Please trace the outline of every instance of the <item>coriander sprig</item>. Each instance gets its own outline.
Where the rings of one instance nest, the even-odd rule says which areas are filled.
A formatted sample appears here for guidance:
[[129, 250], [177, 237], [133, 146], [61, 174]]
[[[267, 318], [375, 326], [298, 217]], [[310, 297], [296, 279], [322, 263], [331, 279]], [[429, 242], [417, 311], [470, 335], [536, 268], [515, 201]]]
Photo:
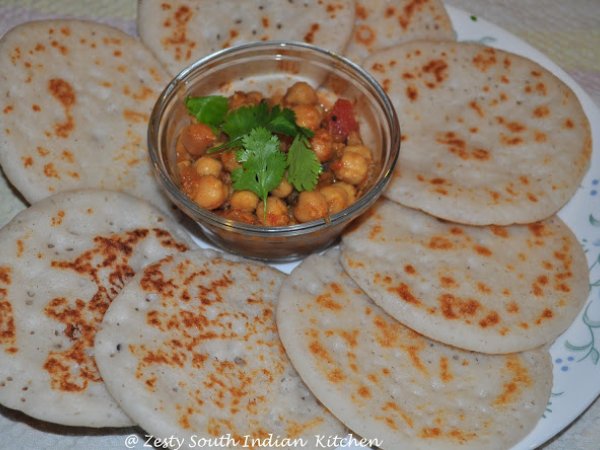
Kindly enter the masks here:
[[[308, 139], [315, 135], [312, 131], [297, 124], [294, 110], [277, 106], [271, 107], [264, 101], [252, 106], [243, 106], [229, 111], [226, 96], [186, 97], [185, 104], [190, 114], [200, 122], [208, 124], [218, 134], [222, 132], [230, 139], [226, 142], [208, 150], [207, 154], [214, 154], [237, 147], [236, 158], [242, 167], [232, 171], [233, 189], [238, 190], [250, 190], [263, 200], [266, 209], [266, 200], [269, 192], [277, 187], [287, 172], [289, 181], [297, 191], [314, 190], [322, 169], [315, 152], [311, 150]], [[293, 137], [293, 141], [286, 155], [281, 149], [278, 135]]]

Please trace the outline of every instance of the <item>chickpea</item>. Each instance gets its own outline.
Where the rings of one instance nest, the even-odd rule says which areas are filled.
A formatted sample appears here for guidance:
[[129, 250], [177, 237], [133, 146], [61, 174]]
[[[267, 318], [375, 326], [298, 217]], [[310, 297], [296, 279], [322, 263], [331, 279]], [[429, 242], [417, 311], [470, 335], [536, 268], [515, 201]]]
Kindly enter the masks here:
[[372, 159], [372, 155], [371, 150], [367, 147], [363, 145], [349, 145], [344, 148], [344, 152], [353, 152], [359, 154], [364, 157], [367, 161], [371, 161]]
[[291, 194], [293, 190], [293, 186], [288, 182], [286, 178], [283, 178], [279, 185], [273, 190], [271, 192], [272, 195], [279, 198], [283, 198], [282, 199], [287, 197]]
[[237, 160], [236, 155], [234, 151], [227, 151], [222, 153], [221, 153], [220, 157], [224, 167], [226, 171], [231, 172], [242, 166]]
[[208, 125], [201, 123], [194, 123], [184, 128], [181, 133], [181, 141], [188, 153], [194, 156], [199, 156], [205, 153], [206, 150], [215, 143], [216, 137], [212, 130]]
[[234, 192], [230, 200], [231, 208], [238, 210], [251, 212], [255, 211], [259, 202], [259, 198], [253, 191], [243, 190]]
[[262, 201], [258, 203], [256, 211], [258, 220], [262, 225], [271, 226], [284, 226], [288, 224], [290, 220], [286, 203], [278, 197], [268, 196], [266, 204], [266, 215], [264, 211], [264, 204]]
[[315, 131], [319, 128], [322, 118], [322, 112], [321, 108], [315, 105], [309, 105], [301, 104], [293, 107], [292, 109], [295, 113], [296, 117], [296, 121], [298, 125], [309, 129]]
[[306, 82], [297, 82], [289, 88], [286, 93], [284, 99], [285, 103], [292, 106], [297, 105], [307, 105], [316, 104], [318, 100], [315, 90]]
[[177, 168], [180, 173], [186, 169], [190, 167], [191, 163], [189, 160], [182, 160], [177, 162]]
[[358, 153], [352, 152], [344, 152], [341, 159], [332, 164], [332, 167], [336, 176], [340, 180], [345, 181], [353, 185], [358, 185], [367, 178], [369, 167], [369, 163], [367, 159]]
[[361, 145], [363, 144], [362, 140], [358, 131], [354, 130], [348, 134], [347, 140], [346, 138], [347, 145]]
[[236, 91], [233, 95], [229, 97], [229, 109], [233, 110], [243, 106], [250, 106], [258, 104], [263, 98], [261, 93], [256, 91], [244, 92]]
[[333, 184], [322, 188], [318, 191], [325, 197], [327, 203], [328, 209], [329, 214], [334, 214], [339, 212], [346, 208], [349, 204], [348, 198], [348, 194], [344, 188], [337, 185], [338, 184]]
[[223, 166], [220, 161], [214, 158], [206, 156], [202, 156], [194, 163], [194, 167], [199, 176], [212, 175], [216, 177], [220, 175]]
[[328, 131], [324, 129], [318, 129], [313, 137], [310, 141], [311, 146], [317, 157], [320, 162], [325, 162], [329, 160], [333, 157], [334, 153], [333, 142], [332, 138]]
[[304, 191], [299, 194], [298, 201], [293, 210], [294, 217], [300, 222], [307, 222], [328, 216], [328, 206], [326, 198], [319, 191]]
[[198, 178], [195, 184], [195, 190], [194, 201], [201, 207], [211, 210], [219, 208], [225, 201], [228, 195], [228, 188], [220, 179], [212, 175], [206, 175]]
[[353, 186], [347, 183], [343, 182], [337, 182], [335, 185], [337, 188], [342, 189], [345, 191], [348, 197], [348, 205], [349, 205], [353, 204], [356, 200], [356, 188]]

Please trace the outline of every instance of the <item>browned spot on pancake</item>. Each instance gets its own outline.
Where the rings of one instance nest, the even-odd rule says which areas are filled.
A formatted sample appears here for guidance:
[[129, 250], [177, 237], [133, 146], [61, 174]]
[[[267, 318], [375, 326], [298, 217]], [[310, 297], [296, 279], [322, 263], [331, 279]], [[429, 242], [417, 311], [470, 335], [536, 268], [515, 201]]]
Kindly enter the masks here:
[[3, 110], [4, 114], [8, 114], [14, 111], [14, 107], [11, 105], [6, 105]]
[[43, 169], [45, 177], [52, 178], [60, 179], [60, 177], [53, 163], [49, 163], [45, 164]]
[[482, 282], [477, 282], [476, 286], [478, 291], [484, 294], [489, 294], [493, 291], [492, 290], [486, 283]]
[[515, 313], [519, 312], [520, 309], [518, 304], [514, 301], [509, 303], [506, 306], [506, 311], [510, 313]]
[[16, 331], [13, 312], [12, 305], [7, 298], [8, 294], [8, 289], [12, 282], [12, 269], [8, 266], [0, 266], [0, 343], [4, 348], [5, 352], [12, 354], [16, 353], [18, 350], [16, 347]]
[[509, 404], [519, 397], [520, 392], [529, 387], [532, 382], [530, 375], [526, 367], [521, 364], [518, 356], [514, 355], [509, 355], [505, 367], [511, 375], [511, 379], [503, 385], [503, 391], [494, 401], [495, 406], [496, 405], [504, 406]]
[[318, 23], [315, 23], [311, 24], [310, 29], [306, 34], [304, 37], [304, 41], [308, 43], [314, 43], [315, 35], [319, 30], [320, 29], [320, 25]]
[[513, 121], [511, 122], [504, 122], [503, 124], [507, 129], [513, 133], [518, 133], [523, 131], [527, 128], [524, 125], [518, 122]]
[[404, 266], [404, 271], [408, 274], [412, 275], [416, 273], [416, 269], [412, 265], [408, 264]]
[[535, 89], [537, 93], [543, 96], [546, 96], [547, 94], [547, 90], [546, 86], [543, 82], [539, 82], [535, 85]]
[[439, 296], [438, 299], [442, 313], [447, 319], [463, 319], [472, 317], [477, 314], [478, 311], [481, 306], [478, 300], [466, 298], [465, 299], [457, 297], [449, 293], [444, 293]]
[[554, 314], [552, 310], [548, 308], [545, 308], [540, 315], [536, 320], [536, 325], [540, 325], [544, 320], [548, 320], [553, 318]]
[[446, 62], [442, 60], [431, 60], [421, 68], [425, 74], [433, 75], [435, 82], [431, 81], [425, 81], [426, 86], [430, 88], [434, 88], [438, 85], [442, 83], [447, 77], [447, 70], [448, 66]]
[[480, 327], [485, 328], [497, 325], [500, 321], [500, 317], [498, 313], [494, 311], [493, 311], [489, 313], [482, 319], [479, 322]]
[[483, 117], [485, 116], [484, 112], [478, 103], [474, 100], [473, 99], [470, 103], [469, 101], [469, 107], [475, 111], [478, 115], [478, 116]]
[[441, 276], [439, 277], [440, 285], [445, 288], [455, 287], [459, 286], [455, 279], [449, 276]]
[[447, 383], [454, 379], [454, 377], [450, 370], [448, 361], [448, 357], [442, 356], [439, 361], [440, 371], [440, 378], [442, 381]]
[[571, 119], [567, 118], [563, 123], [563, 127], [567, 129], [573, 129], [574, 127], [574, 123]]
[[508, 232], [506, 228], [499, 226], [493, 225], [489, 227], [490, 231], [495, 235], [499, 237], [506, 238], [509, 236]]
[[51, 226], [55, 227], [61, 225], [65, 216], [65, 212], [61, 210], [60, 209], [57, 213], [57, 215], [52, 217], [51, 220]]
[[171, 33], [161, 40], [161, 44], [168, 49], [172, 48], [172, 53], [176, 61], [185, 61], [190, 59], [192, 50], [196, 46], [195, 42], [187, 37], [187, 28], [193, 16], [193, 12], [189, 7], [182, 5], [175, 10], [173, 14], [166, 19], [163, 24]]
[[420, 10], [429, 0], [412, 0], [404, 6], [403, 10], [403, 14], [399, 13], [398, 16], [398, 21], [401, 27], [405, 30], [409, 27], [413, 17], [416, 11]]
[[385, 69], [382, 63], [375, 63], [371, 66], [372, 70], [373, 71], [383, 73], [385, 73]]
[[70, 84], [65, 80], [58, 78], [49, 80], [48, 87], [52, 96], [60, 102], [63, 107], [65, 115], [65, 121], [57, 123], [54, 126], [55, 135], [58, 137], [64, 138], [68, 137], [75, 127], [74, 119], [72, 115], [71, 110], [76, 101], [75, 92]]
[[435, 250], [448, 250], [453, 248], [454, 246], [452, 242], [453, 241], [451, 241], [445, 237], [441, 236], [433, 236], [430, 240], [428, 244], [428, 247]]
[[550, 114], [550, 111], [548, 107], [544, 105], [538, 107], [533, 110], [533, 116], [537, 118], [541, 118], [546, 117]]
[[448, 181], [442, 178], [434, 178], [430, 180], [430, 183], [434, 185], [441, 185], [446, 183]]
[[534, 140], [539, 143], [542, 143], [547, 141], [547, 135], [544, 133], [539, 131], [535, 131], [534, 134]]
[[415, 296], [410, 289], [410, 287], [405, 283], [401, 283], [397, 286], [393, 287], [387, 287], [388, 292], [394, 293], [403, 300], [408, 303], [416, 305], [420, 305], [421, 303], [420, 299]]
[[33, 104], [32, 106], [32, 110], [35, 112], [39, 112], [41, 111], [41, 107], [37, 104]]
[[317, 304], [326, 309], [328, 309], [332, 311], [338, 311], [342, 309], [342, 305], [339, 303], [334, 301], [330, 294], [329, 295], [328, 293], [317, 296], [316, 301]]
[[356, 28], [354, 35], [357, 42], [365, 46], [370, 46], [374, 42], [375, 38], [375, 33], [371, 27], [365, 24], [359, 24]]
[[426, 427], [421, 429], [419, 436], [420, 437], [425, 439], [436, 438], [440, 437], [442, 433], [441, 429], [437, 427]]
[[333, 360], [331, 356], [327, 350], [318, 342], [318, 341], [314, 340], [310, 342], [309, 348], [310, 352], [316, 357], [331, 363]]
[[472, 61], [475, 67], [480, 71], [485, 72], [491, 67], [497, 63], [496, 54], [495, 50], [491, 48], [485, 48], [473, 57]]
[[147, 113], [137, 112], [129, 109], [125, 109], [123, 112], [123, 116], [126, 121], [133, 123], [145, 123], [148, 121], [148, 117]]
[[391, 82], [392, 81], [388, 78], [387, 78], [382, 81], [382, 86], [385, 92], [390, 92]]
[[355, 13], [357, 18], [362, 20], [366, 20], [368, 16], [367, 10], [361, 5], [359, 4], [357, 4], [355, 9]]
[[412, 419], [409, 414], [402, 410], [398, 404], [392, 401], [387, 401], [383, 406], [381, 410], [385, 412], [392, 411], [398, 414], [406, 424], [407, 426], [411, 428], [413, 427], [413, 423]]
[[67, 47], [56, 40], [52, 40], [50, 44], [53, 48], [57, 49], [63, 56], [68, 54], [69, 51]]
[[359, 395], [364, 398], [369, 398], [371, 397], [371, 393], [369, 389], [365, 386], [364, 385], [360, 387], [359, 386], [358, 393]]
[[335, 282], [333, 282], [329, 284], [334, 293], [339, 295], [340, 294], [344, 292], [344, 290], [342, 287], [342, 286]]
[[33, 166], [34, 161], [32, 157], [30, 156], [26, 156], [28, 157], [22, 157], [23, 166], [26, 168]]
[[488, 248], [482, 245], [476, 245], [473, 247], [476, 252], [477, 253], [482, 256], [486, 256], [487, 257], [492, 255], [492, 251]]
[[417, 87], [413, 86], [407, 86], [406, 89], [406, 97], [411, 101], [416, 101], [418, 97], [418, 91]]
[[515, 136], [511, 137], [501, 134], [501, 143], [507, 146], [515, 146], [520, 144], [523, 143], [523, 139], [521, 137]]
[[376, 240], [377, 236], [383, 231], [383, 227], [381, 225], [377, 224], [374, 224], [369, 233], [369, 240]]
[[340, 368], [335, 368], [327, 373], [327, 378], [330, 382], [334, 383], [338, 383], [343, 381], [347, 378], [346, 377], [342, 370], [338, 369]]

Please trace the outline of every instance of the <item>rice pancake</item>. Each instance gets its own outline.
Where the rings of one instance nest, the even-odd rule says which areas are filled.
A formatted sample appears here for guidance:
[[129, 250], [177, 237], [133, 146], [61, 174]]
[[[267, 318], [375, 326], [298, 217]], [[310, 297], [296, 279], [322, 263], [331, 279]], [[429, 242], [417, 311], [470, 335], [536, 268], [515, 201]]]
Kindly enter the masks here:
[[369, 299], [344, 271], [339, 262], [339, 249], [333, 249], [322, 255], [312, 255], [293, 271], [282, 287], [277, 310], [277, 322], [282, 341], [291, 360], [305, 382], [319, 400], [353, 431], [364, 438], [378, 441], [377, 446], [382, 449], [449, 450], [497, 450], [510, 448], [530, 431], [544, 412], [550, 394], [552, 382], [552, 367], [549, 353], [543, 349], [508, 355], [487, 355], [462, 350], [433, 341], [418, 334], [393, 319]]
[[245, 439], [267, 438], [269, 434], [292, 439], [304, 438], [307, 444], [304, 448], [316, 448], [314, 435], [334, 435], [343, 433], [345, 429], [309, 392], [289, 362], [278, 336], [275, 321], [275, 300], [286, 275], [266, 265], [230, 259], [210, 250], [199, 250], [167, 258], [148, 266], [129, 283], [111, 305], [104, 318], [101, 331], [96, 335], [96, 356], [98, 365], [110, 392], [128, 414], [148, 433], [163, 440], [175, 435], [191, 447], [196, 440], [227, 436], [243, 444]]
[[242, 43], [271, 40], [300, 41], [326, 48], [339, 53], [344, 49], [351, 35], [355, 14], [354, 0], [311, 0], [283, 2], [279, 0], [247, 0], [242, 3], [237, 0], [168, 0], [164, 1], [140, 0], [138, 4], [137, 26], [140, 37], [173, 76], [195, 61], [218, 50]]
[[166, 72], [139, 40], [115, 28], [91, 22], [76, 20], [43, 20], [19, 25], [5, 34], [0, 41], [0, 162], [7, 177], [29, 202], [35, 202], [60, 191], [84, 188], [99, 188], [123, 191], [147, 200], [169, 213], [170, 204], [155, 180], [146, 145], [146, 133], [149, 116], [155, 100], [168, 81]]
[[455, 40], [456, 38], [450, 19], [441, 0], [356, 0], [356, 16], [353, 32], [349, 43], [344, 51], [344, 55], [359, 63], [361, 62], [374, 51], [404, 43], [409, 41], [426, 39], [439, 40]]
[[574, 194], [589, 165], [591, 154], [591, 135], [589, 123], [577, 98], [570, 88], [551, 73], [536, 63], [520, 56], [474, 43], [415, 41], [377, 52], [364, 61], [364, 65], [384, 87], [397, 111], [402, 132], [401, 151], [394, 175], [385, 196], [408, 207], [418, 208], [440, 218], [472, 225], [530, 223], [547, 218], [559, 210]]
[[342, 238], [342, 263], [349, 274], [380, 307], [405, 325], [433, 339], [462, 348], [487, 353], [508, 353], [526, 350], [551, 342], [571, 324], [587, 298], [589, 289], [587, 264], [584, 252], [574, 235], [558, 217], [527, 225], [477, 227], [460, 225], [439, 220], [427, 214], [384, 200], [361, 225]]
[[135, 272], [149, 262], [193, 245], [182, 227], [145, 202], [123, 193], [95, 190], [83, 190], [55, 194], [22, 211], [0, 230], [0, 363], [0, 404], [23, 412], [38, 419], [65, 425], [96, 427], [132, 425], [132, 421], [118, 406], [106, 389], [95, 364], [93, 343], [96, 330], [109, 304]]

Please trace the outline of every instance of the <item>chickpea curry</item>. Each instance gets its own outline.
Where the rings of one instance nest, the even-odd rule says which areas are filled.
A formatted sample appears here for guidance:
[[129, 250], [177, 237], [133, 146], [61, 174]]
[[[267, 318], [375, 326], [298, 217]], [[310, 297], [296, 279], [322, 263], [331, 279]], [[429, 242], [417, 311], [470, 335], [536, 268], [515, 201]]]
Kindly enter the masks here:
[[282, 95], [266, 98], [259, 92], [236, 92], [229, 97], [218, 96], [188, 97], [185, 101], [191, 122], [180, 131], [176, 142], [177, 165], [182, 191], [201, 207], [232, 220], [263, 226], [286, 226], [329, 217], [353, 204], [368, 188], [375, 169], [372, 152], [362, 141], [352, 102], [343, 98], [337, 99], [329, 109], [320, 101], [316, 91], [306, 82], [296, 82]]

